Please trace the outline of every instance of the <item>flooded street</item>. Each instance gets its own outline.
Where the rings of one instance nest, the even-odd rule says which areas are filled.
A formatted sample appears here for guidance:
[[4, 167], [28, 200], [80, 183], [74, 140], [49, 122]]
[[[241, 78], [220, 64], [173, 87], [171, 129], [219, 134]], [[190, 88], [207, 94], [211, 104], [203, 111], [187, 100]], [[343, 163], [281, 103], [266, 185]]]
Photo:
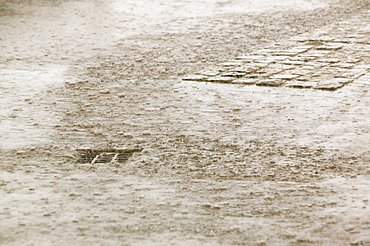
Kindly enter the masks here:
[[0, 164], [0, 245], [330, 245], [370, 245], [370, 178], [370, 5], [367, 1], [301, 0], [271, 1], [211, 0], [146, 1], [92, 0], [25, 1], [5, 0], [0, 2], [0, 62]]
[[[50, 117], [49, 112], [30, 104], [30, 97], [35, 101], [39, 93], [43, 93], [54, 86], [60, 87], [64, 86], [64, 81], [75, 80], [74, 75], [68, 74], [66, 70], [70, 69], [83, 59], [93, 59], [103, 50], [109, 51], [112, 47], [135, 35], [154, 34], [166, 36], [166, 33], [181, 33], [190, 29], [196, 29], [200, 18], [209, 17], [234, 13], [259, 12], [297, 8], [310, 9], [320, 7], [324, 4], [315, 4], [304, 1], [287, 1], [276, 4], [267, 3], [251, 2], [245, 5], [238, 1], [187, 1], [167, 3], [160, 1], [133, 2], [127, 1], [45, 1], [41, 3], [34, 1], [25, 2], [15, 1], [2, 1], [2, 7], [1, 43], [2, 51], [1, 59], [2, 63], [1, 71], [4, 76], [2, 79], [3, 95], [1, 99], [3, 105], [1, 126], [2, 148], [15, 148], [19, 145], [22, 146], [48, 142], [48, 132]], [[21, 104], [36, 112], [25, 114]], [[37, 114], [38, 122], [35, 122], [29, 114]], [[20, 95], [28, 101], [24, 103], [20, 99]]]

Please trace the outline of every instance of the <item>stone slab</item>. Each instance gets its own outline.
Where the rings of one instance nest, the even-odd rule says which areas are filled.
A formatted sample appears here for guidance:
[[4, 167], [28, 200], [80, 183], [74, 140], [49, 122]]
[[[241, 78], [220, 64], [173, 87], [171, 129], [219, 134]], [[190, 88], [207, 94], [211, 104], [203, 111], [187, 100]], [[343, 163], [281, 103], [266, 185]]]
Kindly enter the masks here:
[[265, 80], [261, 80], [256, 83], [257, 86], [264, 86], [277, 87], [282, 86], [285, 82], [284, 80], [274, 79], [263, 79]]

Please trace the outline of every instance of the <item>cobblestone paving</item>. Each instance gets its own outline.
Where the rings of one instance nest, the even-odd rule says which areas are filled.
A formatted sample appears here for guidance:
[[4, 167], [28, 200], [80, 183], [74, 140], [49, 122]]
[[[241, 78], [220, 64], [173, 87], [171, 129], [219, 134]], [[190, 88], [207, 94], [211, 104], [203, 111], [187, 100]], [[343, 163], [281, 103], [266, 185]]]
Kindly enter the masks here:
[[252, 53], [237, 57], [233, 60], [220, 64], [217, 66], [184, 78], [182, 80], [242, 84], [246, 85], [269, 86], [283, 86], [297, 88], [309, 88], [325, 90], [335, 90], [342, 87], [360, 77], [370, 71], [370, 24], [365, 21], [370, 19], [370, 12], [364, 12], [362, 18], [355, 18], [348, 20], [343, 20], [325, 28], [312, 33], [302, 34], [292, 38], [288, 42], [278, 43]]

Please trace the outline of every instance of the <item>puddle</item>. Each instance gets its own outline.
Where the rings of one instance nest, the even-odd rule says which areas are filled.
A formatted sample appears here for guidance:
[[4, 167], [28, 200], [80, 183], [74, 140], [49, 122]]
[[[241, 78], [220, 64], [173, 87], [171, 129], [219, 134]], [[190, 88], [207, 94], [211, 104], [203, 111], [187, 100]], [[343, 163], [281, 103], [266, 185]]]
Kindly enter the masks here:
[[[162, 0], [128, 1], [111, 0], [107, 1], [96, 0], [92, 1], [15, 1], [5, 0], [1, 6], [2, 15], [1, 19], [2, 23], [0, 44], [4, 52], [0, 58], [5, 64], [0, 71], [0, 101], [1, 105], [0, 122], [1, 148], [5, 149], [22, 147], [48, 143], [53, 133], [52, 127], [57, 121], [49, 100], [47, 91], [56, 86], [62, 86], [65, 71], [78, 60], [97, 56], [101, 50], [108, 50], [119, 42], [120, 38], [134, 34], [153, 33], [170, 29], [180, 32], [185, 29], [198, 29], [199, 23], [202, 17], [239, 13], [277, 11], [289, 9], [311, 9], [321, 7], [325, 5], [319, 1], [293, 0], [277, 1], [252, 1], [232, 0], [222, 1], [218, 0], [176, 1], [168, 2]], [[203, 95], [202, 100], [212, 103], [215, 99]], [[81, 68], [87, 64], [78, 64]], [[37, 64], [49, 64], [40, 66]]]
[[276, 1], [272, 0], [266, 1], [262, 1], [254, 0], [250, 1], [236, 0], [232, 1], [228, 0], [224, 1], [216, 0], [203, 1], [205, 0], [189, 1], [175, 1], [165, 2], [162, 0], [154, 0], [150, 1], [125, 1], [124, 3], [121, 1], [111, 1], [111, 5], [115, 11], [124, 13], [127, 15], [134, 15], [145, 19], [146, 20], [159, 20], [164, 21], [170, 18], [187, 17], [212, 16], [216, 14], [235, 13], [261, 12], [282, 10], [287, 8], [292, 9], [301, 9], [308, 10], [325, 6], [324, 3], [317, 1], [295, 0]]
[[53, 132], [51, 128], [56, 121], [53, 117], [54, 113], [51, 109], [51, 105], [45, 99], [45, 93], [63, 85], [64, 81], [65, 66], [46, 66], [45, 67], [26, 70], [20, 69], [0, 69], [2, 76], [0, 80], [0, 123], [1, 149], [11, 149], [48, 143]]
[[117, 27], [115, 34], [123, 38], [129, 34], [140, 34], [144, 29], [146, 34], [158, 31], [158, 26], [160, 31], [167, 29], [172, 32], [182, 32], [188, 29], [199, 29], [199, 22], [196, 18], [210, 17], [218, 15], [225, 15], [239, 13], [251, 13], [274, 12], [288, 10], [310, 10], [326, 6], [326, 4], [319, 1], [293, 0], [277, 1], [272, 0], [266, 1], [262, 1], [254, 0], [246, 2], [242, 0], [228, 0], [224, 1], [216, 0], [210, 0], [206, 1], [202, 0], [190, 1], [172, 1], [166, 2], [162, 0], [140, 1], [123, 1], [112, 0], [107, 3], [110, 9], [111, 13], [116, 19], [120, 19], [119, 23], [114, 25]]
[[368, 80], [370, 75], [366, 75], [343, 88], [336, 91], [325, 91], [310, 89], [297, 89], [285, 87], [266, 87], [243, 85], [202, 82], [182, 81], [177, 85], [177, 90], [187, 95], [188, 99], [201, 102], [202, 110], [207, 112], [206, 119], [212, 119], [221, 118], [228, 114], [230, 118], [234, 120], [237, 127], [232, 135], [236, 132], [239, 138], [250, 136], [255, 136], [268, 138], [272, 136], [286, 143], [292, 143], [326, 149], [339, 149], [344, 153], [361, 154], [368, 150], [369, 143], [370, 103], [368, 95]]

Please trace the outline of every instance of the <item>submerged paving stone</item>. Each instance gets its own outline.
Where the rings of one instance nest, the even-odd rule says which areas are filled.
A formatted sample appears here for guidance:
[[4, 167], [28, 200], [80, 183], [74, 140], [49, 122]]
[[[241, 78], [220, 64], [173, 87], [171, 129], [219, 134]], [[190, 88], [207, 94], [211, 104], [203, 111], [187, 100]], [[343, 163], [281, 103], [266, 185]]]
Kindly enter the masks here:
[[240, 84], [248, 85], [252, 85], [257, 83], [257, 79], [247, 78], [243, 78], [239, 79], [233, 80], [233, 83]]
[[268, 56], [270, 57], [266, 57], [261, 60], [257, 61], [259, 63], [263, 63], [268, 64], [277, 63], [277, 62], [285, 60], [291, 58], [288, 56]]
[[360, 58], [350, 58], [345, 61], [348, 63], [358, 63], [362, 61], [364, 59]]
[[310, 75], [311, 73], [312, 75], [312, 70], [310, 69], [298, 68], [294, 68], [296, 69], [293, 69], [289, 71], [292, 75], [296, 75], [309, 77]]
[[340, 43], [347, 44], [352, 42], [351, 39], [347, 38], [337, 38], [333, 40], [332, 39], [332, 43]]
[[304, 54], [300, 54], [300, 55], [293, 57], [290, 58], [289, 61], [298, 61], [306, 63], [307, 62], [317, 59], [317, 57], [316, 56], [312, 56], [308, 55], [308, 56]]
[[262, 66], [250, 65], [242, 65], [244, 66], [239, 66], [231, 69], [228, 71], [232, 72], [243, 73], [245, 74], [254, 72], [262, 68], [260, 67]]
[[316, 47], [317, 50], [338, 50], [342, 48], [343, 48], [344, 45], [343, 44], [333, 43], [327, 43], [327, 44]]
[[305, 63], [304, 61], [290, 60], [286, 60], [281, 63], [285, 65], [301, 66], [305, 64]]
[[270, 77], [272, 79], [289, 80], [295, 79], [299, 77], [299, 75], [289, 74], [277, 74]]
[[318, 84], [314, 82], [300, 81], [296, 80], [294, 81], [290, 81], [285, 84], [286, 87], [297, 88], [308, 89], [313, 87], [317, 85]]
[[221, 76], [224, 77], [234, 77], [239, 78], [244, 76], [247, 74], [244, 72], [225, 72], [227, 73], [222, 73]]
[[302, 81], [306, 82], [307, 81], [311, 81], [312, 79], [312, 77], [310, 76], [301, 76], [296, 79], [298, 81]]
[[276, 52], [276, 49], [270, 48], [265, 48], [260, 50], [259, 50], [255, 53], [259, 54], [268, 55], [272, 55], [270, 54]]
[[335, 58], [320, 58], [322, 59], [318, 59], [317, 62], [326, 63], [336, 63], [340, 62], [340, 60]]
[[253, 61], [256, 63], [262, 65], [266, 65], [276, 62], [271, 60], [271, 59], [268, 58], [270, 57], [265, 57], [267, 58], [263, 58], [259, 60]]
[[238, 60], [249, 61], [253, 62], [254, 61], [263, 59], [266, 56], [260, 55], [247, 55], [243, 56], [239, 56], [235, 58]]
[[321, 68], [327, 64], [318, 63], [314, 61], [310, 62], [306, 62], [304, 66], [301, 67], [301, 69], [312, 70], [316, 70]]
[[267, 67], [270, 69], [277, 69], [288, 70], [293, 69], [297, 66], [291, 65], [280, 63], [274, 63], [276, 64], [271, 64]]
[[206, 76], [204, 77], [212, 76], [216, 76], [220, 74], [220, 71], [216, 70], [218, 71], [212, 70], [206, 70], [208, 71], [203, 71], [199, 72], [199, 75]]
[[227, 77], [217, 76], [215, 77], [209, 77], [206, 81], [210, 82], [223, 83], [230, 83], [234, 80], [236, 79], [232, 77]]
[[370, 29], [351, 19], [351, 20], [339, 22], [336, 26], [319, 30], [312, 34], [302, 34], [292, 38], [290, 41], [275, 44], [248, 54], [236, 57], [235, 60], [219, 64], [217, 72], [204, 72], [198, 76], [194, 76], [185, 77], [184, 80], [206, 81], [224, 83], [235, 83], [247, 85], [270, 86], [284, 86], [294, 88], [311, 88], [323, 90], [336, 90], [369, 72], [370, 56], [370, 44], [366, 43], [370, 40]]
[[[255, 79], [259, 78], [264, 77], [264, 75], [263, 75], [256, 73], [250, 73], [252, 74], [247, 74], [243, 77], [246, 78], [251, 78]], [[269, 75], [265, 74], [265, 76], [267, 76]]]
[[285, 82], [284, 80], [274, 79], [266, 79], [264, 80], [258, 81], [256, 84], [256, 85], [261, 86], [266, 86], [275, 87], [282, 86]]
[[299, 35], [298, 36], [292, 37], [291, 40], [294, 40], [292, 41], [303, 43], [308, 41], [309, 39], [310, 38], [305, 36]]
[[353, 63], [337, 63], [339, 64], [335, 64], [334, 66], [340, 68], [347, 69], [351, 69], [356, 65]]
[[332, 80], [334, 83], [345, 84], [351, 83], [353, 80], [354, 79], [346, 78], [339, 78], [341, 77], [337, 78], [332, 79]]
[[189, 76], [182, 78], [182, 80], [187, 81], [203, 81], [207, 79], [209, 77], [202, 75], [192, 75], [190, 76]]
[[291, 49], [291, 50], [296, 52], [298, 53], [302, 53], [306, 52], [316, 46], [313, 45], [305, 44], [300, 46], [296, 46], [292, 48]]
[[315, 38], [311, 38], [307, 40], [310, 42], [317, 41], [322, 42], [324, 43], [333, 41], [334, 39], [334, 37], [330, 37], [329, 33], [325, 33], [327, 34], [324, 34], [324, 36], [320, 36]]
[[320, 82], [314, 87], [315, 89], [324, 90], [336, 90], [344, 86], [344, 84], [336, 82], [337, 81], [329, 80], [331, 81], [326, 81]]
[[286, 57], [290, 58], [289, 57], [297, 55], [299, 53], [292, 51], [293, 52], [289, 51], [277, 51], [277, 52], [270, 54], [273, 56], [281, 56]]
[[333, 52], [329, 50], [318, 50], [314, 49], [316, 50], [310, 50], [305, 53], [300, 54], [300, 56], [306, 56], [319, 58], [327, 56]]
[[345, 71], [343, 71], [343, 73], [336, 75], [336, 77], [340, 77], [356, 79], [366, 74], [367, 72], [366, 70], [358, 69], [349, 69]]
[[226, 67], [230, 67], [237, 66], [241, 64], [241, 61], [233, 61], [229, 62], [221, 63], [220, 66]]
[[266, 69], [262, 69], [257, 72], [261, 73], [265, 73], [268, 76], [275, 74], [281, 73], [281, 72], [285, 71], [284, 69], [274, 68], [264, 68]]

